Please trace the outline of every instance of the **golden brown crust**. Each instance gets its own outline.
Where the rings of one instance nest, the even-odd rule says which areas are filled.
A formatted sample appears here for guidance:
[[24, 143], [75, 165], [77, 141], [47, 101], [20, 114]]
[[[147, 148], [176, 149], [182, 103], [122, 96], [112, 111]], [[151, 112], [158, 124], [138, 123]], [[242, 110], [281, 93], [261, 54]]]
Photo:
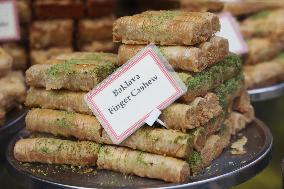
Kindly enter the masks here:
[[[192, 137], [189, 135], [176, 130], [166, 129], [153, 128], [145, 126], [139, 129], [120, 144], [120, 146], [125, 146], [130, 148], [148, 152], [172, 157], [183, 158], [188, 158], [192, 151]], [[102, 136], [102, 142], [108, 144], [113, 144], [109, 137], [105, 131], [103, 131]]]
[[284, 44], [280, 41], [279, 40], [275, 41], [268, 38], [253, 38], [249, 40], [248, 40], [247, 44], [248, 44], [249, 51], [245, 58], [245, 64], [256, 64], [270, 60], [273, 58], [284, 49]]
[[99, 168], [103, 169], [107, 169], [123, 173], [130, 174], [134, 174], [143, 177], [160, 179], [169, 182], [173, 182], [177, 183], [186, 181], [190, 175], [190, 171], [188, 163], [184, 161], [177, 159], [169, 157], [132, 150], [125, 148], [121, 147], [107, 146], [103, 146], [100, 150], [97, 163]]
[[100, 124], [94, 116], [80, 114], [48, 109], [33, 109], [28, 112], [25, 121], [26, 125], [26, 129], [33, 132], [37, 132], [50, 133], [54, 135], [58, 135], [66, 137], [75, 137], [81, 140], [89, 140], [97, 142], [101, 141], [102, 132], [102, 128]]
[[280, 60], [275, 59], [270, 61], [259, 64], [252, 66], [244, 66], [244, 73], [245, 77], [246, 87], [250, 89], [255, 88], [261, 87], [273, 84], [284, 80], [284, 61], [279, 59]]
[[65, 110], [67, 111], [80, 113], [85, 114], [92, 115], [91, 111], [85, 103], [84, 100], [84, 95], [87, 93], [81, 92], [57, 91], [47, 91], [43, 89], [38, 89], [31, 87], [28, 91], [26, 100], [25, 105], [29, 107], [36, 107], [52, 109]]
[[61, 89], [65, 89], [75, 91], [89, 91], [91, 90], [102, 81], [115, 70], [115, 66], [113, 63], [100, 61], [90, 59], [80, 60], [73, 59], [65, 62], [66, 61], [61, 60], [66, 63], [50, 64], [36, 64], [29, 68], [26, 72], [26, 81], [28, 85], [38, 87], [44, 87], [48, 90]]
[[[228, 54], [228, 50], [229, 48], [227, 40], [221, 37], [212, 37], [206, 42], [202, 43], [196, 47], [176, 46], [159, 46], [159, 48], [162, 53], [171, 65], [175, 70], [183, 70], [188, 71], [199, 72], [212, 65], [226, 58]], [[145, 47], [144, 45], [122, 45], [119, 47], [118, 58], [118, 65], [122, 65], [132, 58], [138, 51]]]
[[15, 159], [21, 162], [36, 162], [52, 164], [67, 164], [74, 165], [83, 166], [87, 165], [92, 166], [96, 165], [97, 160], [99, 151], [99, 145], [95, 143], [91, 142], [81, 141], [83, 142], [75, 142], [66, 140], [62, 140], [50, 138], [33, 138], [29, 139], [22, 139], [17, 142], [14, 147], [14, 155]]
[[211, 13], [186, 12], [180, 11], [148, 11], [132, 16], [128, 16], [119, 18], [114, 24], [113, 29], [113, 42], [121, 42], [125, 44], [144, 44], [153, 43], [163, 45], [194, 45], [199, 43], [204, 42], [210, 38], [215, 32], [219, 31], [220, 27], [219, 20], [217, 16]]
[[185, 131], [188, 129], [192, 129], [204, 125], [211, 119], [217, 116], [222, 112], [222, 108], [219, 104], [219, 102], [218, 98], [215, 94], [211, 93], [208, 93], [204, 98], [200, 97], [197, 97], [193, 102], [188, 105], [184, 104], [180, 104], [176, 103], [171, 105], [164, 110], [163, 111], [161, 115], [161, 120], [166, 124], [167, 128], [180, 130]]
[[248, 38], [253, 37], [269, 37], [274, 39], [283, 41], [284, 39], [284, 18], [283, 20], [284, 14], [284, 9], [278, 9], [280, 10], [269, 11], [265, 11], [257, 14], [244, 20], [240, 25], [240, 29], [243, 35]]

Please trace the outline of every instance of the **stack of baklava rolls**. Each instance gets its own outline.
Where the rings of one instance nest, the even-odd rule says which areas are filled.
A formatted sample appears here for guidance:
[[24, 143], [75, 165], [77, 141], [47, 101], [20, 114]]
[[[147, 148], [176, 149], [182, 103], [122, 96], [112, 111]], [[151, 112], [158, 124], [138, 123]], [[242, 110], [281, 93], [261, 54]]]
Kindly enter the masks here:
[[[32, 132], [48, 133], [57, 136], [66, 137], [66, 139], [42, 138], [31, 138], [18, 140], [14, 148], [14, 155], [17, 160], [23, 162], [37, 162], [55, 164], [63, 164], [96, 166], [100, 169], [106, 169], [144, 177], [159, 179], [169, 182], [183, 182], [189, 180], [190, 175], [197, 173], [219, 156], [224, 148], [229, 145], [230, 138], [246, 126], [254, 118], [254, 112], [247, 94], [244, 90], [244, 80], [239, 57], [228, 52], [228, 40], [213, 35], [220, 29], [218, 17], [210, 13], [170, 11], [149, 11], [137, 15], [119, 18], [114, 24], [113, 31], [113, 40], [124, 44], [120, 46], [118, 57], [114, 54], [100, 53], [77, 53], [61, 55], [45, 64], [32, 66], [26, 73], [26, 82], [31, 86], [26, 99], [26, 105], [32, 108], [26, 118], [26, 129]], [[155, 43], [168, 61], [178, 73], [183, 82], [187, 85], [188, 91], [177, 101], [162, 111], [161, 120], [165, 123], [166, 128], [143, 126], [120, 144], [115, 146], [84, 101], [84, 95], [110, 74], [117, 67], [125, 63], [137, 52], [150, 43]], [[68, 140], [68, 137], [75, 137], [78, 141]]]
[[245, 64], [244, 69], [246, 81], [246, 85], [249, 89], [263, 87], [271, 85], [280, 82], [284, 82], [284, 9], [279, 9], [275, 10], [267, 10], [259, 12], [245, 19], [241, 24], [241, 31], [246, 39], [249, 48], [249, 52], [245, 57]]
[[22, 72], [20, 71], [13, 71], [12, 69], [14, 64], [13, 63], [13, 59], [4, 49], [0, 47], [0, 127], [5, 121], [5, 117], [6, 113], [14, 108], [24, 102], [26, 94], [26, 88], [24, 80], [24, 76]]

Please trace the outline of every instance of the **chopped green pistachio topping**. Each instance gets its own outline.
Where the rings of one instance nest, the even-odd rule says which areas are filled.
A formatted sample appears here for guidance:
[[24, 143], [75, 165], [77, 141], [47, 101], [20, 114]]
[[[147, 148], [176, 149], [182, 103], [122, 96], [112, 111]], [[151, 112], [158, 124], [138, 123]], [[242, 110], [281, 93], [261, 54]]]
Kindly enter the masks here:
[[91, 54], [87, 56], [90, 56], [84, 59], [73, 59], [65, 60], [64, 63], [59, 64], [55, 64], [50, 67], [47, 73], [48, 76], [52, 77], [56, 77], [61, 73], [65, 74], [66, 75], [76, 74], [78, 72], [77, 71], [74, 66], [79, 64], [88, 65], [86, 64], [91, 64], [96, 65], [96, 67], [91, 73], [99, 74], [99, 78], [104, 75], [104, 78], [114, 71], [115, 67], [115, 66], [111, 61], [107, 60], [107, 56], [103, 57], [99, 54], [95, 53], [97, 54]]
[[215, 82], [220, 76], [225, 75], [226, 72], [228, 72], [233, 69], [236, 69], [236, 73], [240, 72], [242, 68], [242, 65], [240, 57], [232, 54], [230, 54], [225, 60], [218, 63], [209, 68], [208, 68], [202, 72], [198, 73], [191, 79], [189, 81], [187, 84], [189, 90], [193, 90], [203, 86], [204, 85], [205, 85], [209, 82]]
[[280, 53], [277, 57], [277, 59], [279, 59], [284, 60], [284, 52]]
[[242, 81], [243, 83], [244, 78], [243, 74], [239, 74], [238, 76], [227, 81], [221, 85], [219, 87], [215, 89], [215, 92], [219, 98], [219, 102], [221, 106], [222, 106], [225, 110], [228, 104], [227, 99], [228, 96], [236, 91], [241, 84]]
[[223, 135], [226, 130], [226, 128], [227, 128], [225, 124], [222, 124], [220, 128], [220, 134]]
[[139, 152], [139, 153], [136, 159], [138, 163], [146, 165], [148, 165], [148, 164], [144, 159], [144, 153], [143, 152]]
[[49, 153], [49, 148], [45, 146], [44, 146], [40, 148], [40, 151], [44, 153]]
[[188, 160], [188, 162], [191, 168], [195, 168], [202, 163], [202, 158], [200, 153], [196, 151], [193, 151], [191, 155]]
[[269, 11], [265, 10], [267, 11], [262, 11], [255, 14], [250, 17], [254, 20], [263, 19], [268, 17], [270, 13], [270, 11]]

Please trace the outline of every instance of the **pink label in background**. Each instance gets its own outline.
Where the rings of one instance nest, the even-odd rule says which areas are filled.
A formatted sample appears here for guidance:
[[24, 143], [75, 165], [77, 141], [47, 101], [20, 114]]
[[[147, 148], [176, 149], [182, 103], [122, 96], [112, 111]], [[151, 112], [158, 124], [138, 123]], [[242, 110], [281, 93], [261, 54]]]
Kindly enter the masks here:
[[6, 41], [15, 40], [19, 40], [20, 38], [19, 26], [17, 10], [16, 5], [16, 1], [14, 0], [0, 0], [0, 41]]
[[244, 54], [248, 52], [248, 48], [246, 43], [240, 31], [239, 26], [235, 18], [229, 12], [225, 12], [220, 14], [219, 15], [220, 22], [221, 24], [221, 28], [220, 32], [216, 33], [216, 35], [228, 39], [229, 43], [229, 48], [230, 52], [232, 52], [241, 55], [239, 54]]
[[165, 63], [165, 59], [161, 58], [161, 54], [154, 45], [149, 45], [142, 50], [129, 61], [111, 75], [98, 86], [88, 93], [85, 97], [85, 101], [102, 125], [114, 143], [118, 144], [129, 136], [143, 125], [147, 120], [152, 111], [156, 109], [161, 110], [167, 107], [183, 94], [185, 93], [186, 88], [182, 82], [176, 77], [174, 75], [167, 62]]

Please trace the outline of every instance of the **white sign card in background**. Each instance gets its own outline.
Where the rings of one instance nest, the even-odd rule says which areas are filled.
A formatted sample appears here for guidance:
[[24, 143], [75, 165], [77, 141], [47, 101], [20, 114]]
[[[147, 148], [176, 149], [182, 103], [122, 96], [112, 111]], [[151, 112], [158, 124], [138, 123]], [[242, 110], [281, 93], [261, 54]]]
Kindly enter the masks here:
[[229, 12], [226, 12], [219, 14], [220, 24], [221, 24], [221, 28], [220, 32], [216, 33], [216, 35], [228, 39], [229, 43], [229, 48], [230, 52], [232, 52], [241, 55], [239, 54], [244, 54], [248, 52], [248, 48], [246, 43], [240, 31], [239, 26], [237, 22], [233, 16]]
[[186, 92], [186, 87], [173, 70], [159, 51], [157, 47], [153, 45], [149, 45], [142, 50], [130, 60], [85, 96], [85, 101], [96, 116], [114, 143], [118, 144], [125, 139], [143, 125], [153, 110], [161, 110], [169, 105]]
[[20, 39], [19, 24], [18, 20], [18, 16], [16, 7], [16, 3], [15, 0], [0, 0], [0, 41], [16, 40]]

